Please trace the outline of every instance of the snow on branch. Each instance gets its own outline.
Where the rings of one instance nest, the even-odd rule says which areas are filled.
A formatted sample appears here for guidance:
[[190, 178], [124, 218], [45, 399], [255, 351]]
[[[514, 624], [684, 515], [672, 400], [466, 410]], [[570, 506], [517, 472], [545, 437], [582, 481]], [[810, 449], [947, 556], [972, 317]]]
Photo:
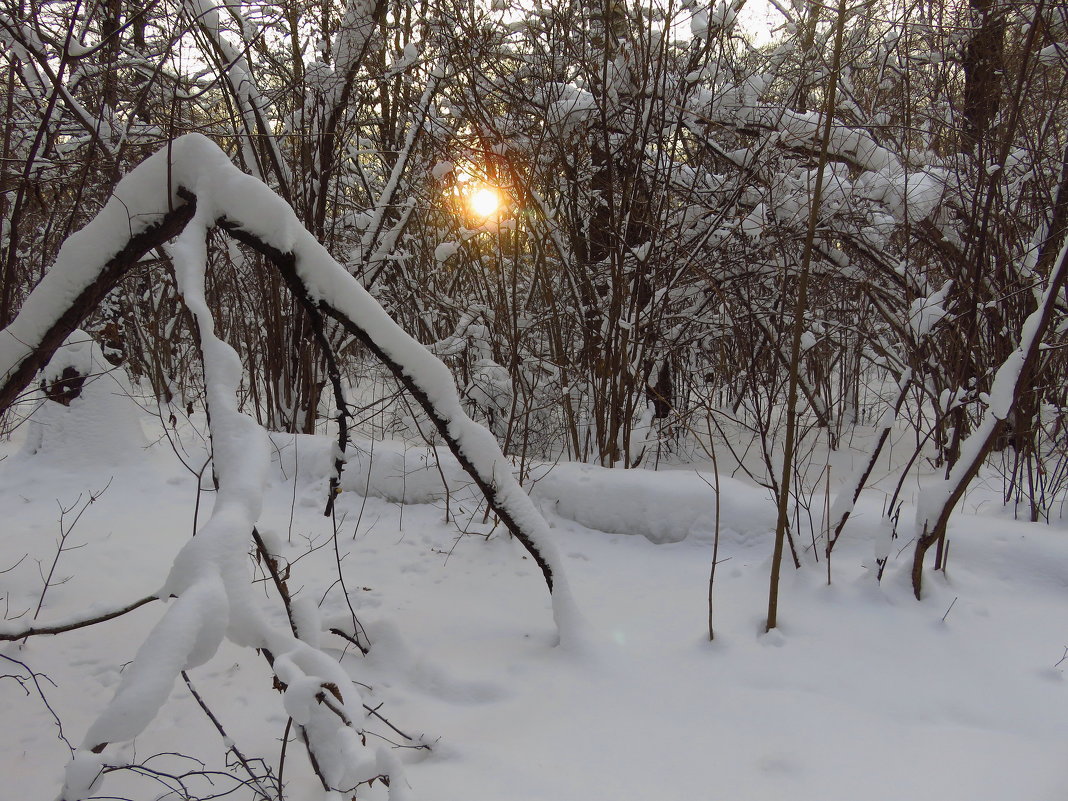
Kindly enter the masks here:
[[[293, 218], [292, 222], [300, 228], [300, 236], [288, 237], [282, 224], [286, 212], [292, 218], [293, 211], [263, 186], [263, 190], [286, 210], [276, 219], [258, 209], [243, 210], [241, 204], [251, 199], [251, 194], [238, 190], [218, 224], [239, 240], [266, 256], [279, 270], [296, 297], [316, 311], [331, 317], [376, 355], [421, 405], [454, 455], [486, 496], [487, 501], [511, 533], [523, 544], [538, 565], [552, 594], [554, 617], [562, 639], [572, 641], [579, 625], [568, 586], [560, 568], [561, 560], [551, 540], [546, 523], [512, 473], [512, 464], [503, 454], [493, 434], [465, 414], [451, 372], [427, 348], [405, 332], [355, 279]], [[231, 167], [237, 177], [248, 178]]]
[[[134, 172], [123, 181], [93, 222], [67, 239], [59, 252], [55, 263], [26, 300], [15, 320], [0, 333], [0, 410], [7, 409], [67, 337], [121, 279], [146, 254], [175, 236], [193, 215], [196, 206], [184, 203], [171, 207], [163, 197], [143, 198], [141, 186], [148, 174]], [[137, 213], [131, 211], [128, 201], [144, 200]]]
[[286, 711], [301, 725], [323, 787], [348, 790], [380, 770], [383, 759], [363, 745], [358, 727], [365, 714], [359, 691], [336, 661], [293, 631], [279, 629], [268, 620], [253, 592], [247, 554], [248, 539], [260, 515], [269, 461], [266, 432], [238, 409], [237, 392], [242, 370], [236, 351], [217, 337], [204, 293], [208, 266], [207, 233], [215, 224], [267, 256], [301, 302], [336, 321], [373, 351], [416, 398], [507, 527], [529, 549], [551, 589], [554, 615], [562, 642], [576, 642], [579, 622], [547, 525], [520, 484], [492, 434], [465, 415], [451, 373], [437, 358], [404, 331], [300, 223], [291, 207], [260, 181], [238, 170], [216, 145], [196, 133], [176, 140], [126, 175], [99, 216], [67, 241], [51, 271], [32, 293], [11, 325], [0, 333], [0, 409], [7, 406], [67, 335], [145, 252], [178, 234], [170, 248], [181, 293], [199, 328], [218, 496], [210, 519], [176, 557], [165, 584], [154, 597], [174, 599], [124, 675], [113, 699], [93, 725], [68, 768], [62, 799], [76, 801], [93, 794], [104, 771], [103, 752], [110, 743], [135, 738], [159, 711], [181, 671], [209, 660], [223, 639], [264, 651], [284, 687]]
[[[982, 422], [960, 445], [960, 454], [946, 479], [924, 488], [917, 503], [915, 528], [916, 542], [912, 570], [913, 591], [918, 600], [921, 596], [923, 560], [928, 549], [945, 535], [952, 511], [985, 460], [996, 438], [1006, 424], [1021, 393], [1032, 378], [1042, 351], [1042, 341], [1055, 318], [1057, 302], [1068, 279], [1068, 236], [1055, 224], [1046, 231], [1040, 249], [1039, 261], [1049, 260], [1051, 253], [1055, 253], [1048, 281], [1036, 308], [1023, 322], [1017, 348], [1005, 359], [996, 372], [989, 393], [982, 398], [988, 407]], [[1060, 180], [1052, 215], [1055, 220], [1068, 220], [1068, 147], [1063, 154]]]
[[[211, 54], [216, 60], [215, 69], [225, 81], [236, 106], [243, 130], [240, 140], [242, 153], [249, 168], [257, 171], [257, 177], [266, 182], [267, 173], [253, 144], [257, 138], [265, 144], [266, 151], [283, 196], [291, 197], [291, 176], [280, 151], [269, 120], [269, 104], [260, 92], [250, 73], [246, 53], [251, 44], [243, 42], [241, 51], [234, 47], [222, 33], [218, 7], [205, 0], [186, 0], [182, 6], [196, 23], [211, 45]], [[241, 20], [241, 12], [233, 5], [227, 10]]]

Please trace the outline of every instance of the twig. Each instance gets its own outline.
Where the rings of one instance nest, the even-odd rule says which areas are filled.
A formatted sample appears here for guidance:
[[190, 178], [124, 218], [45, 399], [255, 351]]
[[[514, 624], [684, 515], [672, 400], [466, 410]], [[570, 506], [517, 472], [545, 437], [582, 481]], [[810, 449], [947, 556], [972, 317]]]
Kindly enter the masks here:
[[341, 629], [336, 627], [333, 627], [327, 630], [336, 635], [349, 642], [366, 655], [368, 652], [356, 636], [348, 634]]
[[293, 723], [293, 719], [289, 717], [286, 724], [282, 739], [282, 743], [279, 756], [277, 779], [279, 790], [279, 796], [282, 797], [283, 779], [284, 770], [286, 759], [288, 742]]
[[300, 639], [291, 609], [291, 597], [285, 579], [279, 574], [277, 558], [271, 554], [257, 528], [253, 528], [252, 535], [258, 550], [266, 565], [273, 582], [282, 599], [293, 635]]
[[[338, 541], [339, 537], [339, 526], [336, 515], [336, 507], [331, 502], [328, 512], [331, 518], [333, 532], [332, 539], [339, 584], [353, 623], [353, 637], [348, 639], [366, 656], [369, 652], [370, 641], [365, 629], [357, 616], [344, 580]], [[361, 634], [366, 643], [361, 642]]]
[[[47, 698], [40, 683], [39, 678], [44, 678], [54, 687], [59, 686], [50, 678], [46, 674], [34, 672], [27, 664], [1, 653], [0, 658], [18, 666], [26, 672], [29, 681], [33, 683], [38, 696], [52, 717], [57, 727], [60, 740], [66, 745], [73, 757], [75, 750], [63, 731], [62, 722]], [[0, 678], [14, 678], [29, 695], [25, 685], [27, 679], [16, 675], [0, 675]]]
[[[262, 777], [258, 776], [252, 767], [249, 761], [241, 752], [225, 730], [222, 724], [197, 691], [192, 683], [187, 671], [182, 670], [181, 675], [186, 685], [193, 697], [220, 734], [227, 746], [229, 751], [233, 753], [250, 778], [249, 786], [253, 788], [259, 796], [267, 801], [273, 801], [272, 797], [262, 785], [261, 781]], [[282, 788], [279, 783], [277, 799], [282, 799]], [[266, 779], [272, 778], [268, 767]]]
[[[204, 769], [204, 763], [188, 755], [174, 752], [165, 752], [152, 755], [139, 763], [118, 765], [105, 765], [102, 770], [104, 774], [126, 771], [155, 781], [167, 788], [168, 792], [159, 797], [177, 797], [189, 801], [208, 801], [229, 796], [243, 788], [259, 789], [259, 778], [252, 780], [242, 779], [224, 771]], [[174, 773], [148, 766], [151, 760], [158, 760], [165, 757], [188, 760], [197, 764], [201, 769], [187, 771], [183, 773]], [[193, 778], [201, 780], [208, 784], [207, 794], [203, 795], [196, 793], [190, 782]], [[216, 789], [216, 783], [223, 780], [234, 783], [230, 788]], [[114, 798], [109, 796], [93, 796], [97, 799]]]
[[[378, 711], [381, 705], [373, 708], [365, 704], [364, 708], [367, 712], [380, 720], [401, 737], [412, 742], [416, 742], [416, 739], [408, 735], [392, 724], [388, 719], [381, 715]], [[431, 750], [429, 745], [424, 743], [419, 747]]]
[[709, 574], [708, 587], [708, 631], [709, 641], [714, 641], [714, 627], [713, 623], [714, 601], [714, 582], [720, 542], [720, 517], [721, 513], [720, 494], [720, 477], [714, 442], [711, 436], [711, 426], [709, 423], [709, 446], [707, 450], [712, 460], [715, 481], [714, 485], [698, 473], [698, 477], [714, 491], [714, 512], [715, 510], [713, 552]]
[[81, 546], [73, 546], [69, 548], [65, 546], [66, 541], [88, 507], [98, 499], [110, 486], [113, 479], [109, 478], [107, 484], [98, 492], [90, 493], [90, 497], [82, 506], [69, 526], [64, 525], [65, 517], [78, 506], [81, 500], [81, 494], [70, 507], [64, 508], [60, 503], [60, 538], [58, 547], [47, 577], [44, 577], [44, 584], [33, 617], [35, 621], [41, 609], [47, 592], [50, 586], [61, 555], [65, 552]]
[[0, 641], [13, 641], [40, 635], [53, 635], [91, 626], [100, 623], [122, 616], [151, 602], [159, 600], [158, 596], [153, 595], [138, 600], [122, 608], [103, 613], [90, 618], [86, 618], [64, 623], [55, 624], [51, 626], [30, 627], [17, 631], [0, 631]]
[[213, 457], [209, 455], [199, 471], [195, 473], [197, 481], [197, 489], [196, 493], [192, 525], [192, 532], [191, 536], [195, 537], [198, 523], [202, 492], [204, 491], [202, 486], [203, 474], [206, 469], [211, 462]]
[[0, 570], [0, 575], [11, 571], [17, 568], [28, 556], [28, 554], [24, 554], [17, 562], [10, 567]]
[[955, 597], [946, 611], [941, 620], [944, 623], [949, 613], [955, 604], [959, 597]]
[[372, 467], [374, 456], [374, 446], [375, 440], [371, 438], [368, 457], [368, 467], [366, 479], [359, 512], [353, 534], [352, 539], [355, 540], [358, 534], [359, 528], [363, 518], [366, 507], [368, 497], [370, 493], [371, 465]]

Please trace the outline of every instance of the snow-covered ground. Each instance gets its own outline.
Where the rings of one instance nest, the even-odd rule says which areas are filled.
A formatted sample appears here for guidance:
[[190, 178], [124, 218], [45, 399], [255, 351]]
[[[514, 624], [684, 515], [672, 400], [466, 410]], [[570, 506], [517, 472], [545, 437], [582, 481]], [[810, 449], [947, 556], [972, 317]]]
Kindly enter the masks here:
[[[707, 640], [707, 593], [715, 520], [712, 476], [677, 467], [668, 472], [616, 471], [573, 465], [536, 469], [533, 496], [550, 523], [587, 629], [585, 647], [558, 647], [550, 603], [540, 572], [516, 541], [484, 519], [477, 498], [450, 457], [427, 464], [427, 449], [362, 441], [350, 460], [337, 505], [337, 552], [330, 519], [322, 515], [333, 449], [327, 438], [273, 435], [273, 466], [260, 530], [291, 564], [288, 585], [300, 604], [321, 607], [322, 628], [352, 625], [337, 572], [339, 559], [349, 600], [373, 647], [367, 657], [326, 631], [319, 640], [361, 686], [365, 702], [429, 750], [397, 749], [411, 798], [456, 801], [769, 799], [1063, 801], [1068, 793], [1068, 533], [1062, 527], [1016, 523], [988, 504], [985, 516], [963, 513], [953, 520], [948, 573], [927, 572], [925, 600], [914, 601], [907, 577], [911, 550], [899, 541], [881, 586], [871, 570], [882, 501], [864, 496], [834, 555], [830, 587], [824, 562], [803, 550], [803, 570], [784, 570], [779, 629], [764, 634], [774, 510], [763, 490], [722, 477], [714, 643]], [[160, 590], [177, 553], [213, 507], [210, 475], [193, 476], [205, 463], [205, 444], [184, 420], [169, 440], [159, 423], [117, 393], [98, 410], [53, 408], [36, 431], [24, 426], [0, 446], [0, 631], [29, 625], [54, 558], [61, 525], [70, 530], [36, 622], [43, 624], [113, 609]], [[108, 703], [127, 665], [167, 606], [158, 601], [94, 628], [0, 644], [0, 654], [35, 670], [50, 711], [20, 665], [0, 658], [0, 718], [7, 723], [0, 755], [1, 801], [56, 797], [71, 753], [59, 734], [77, 745]], [[288, 715], [262, 656], [226, 641], [210, 661], [189, 671], [189, 679], [243, 755], [277, 764]], [[180, 679], [160, 713], [132, 745], [110, 747], [106, 755], [171, 773], [202, 769], [179, 753], [226, 771], [224, 739]], [[288, 799], [324, 798], [292, 731], [284, 771]], [[126, 771], [110, 775], [96, 792], [103, 797], [172, 798], [157, 781]], [[273, 621], [284, 625], [283, 609], [260, 572], [257, 596]], [[402, 742], [382, 721], [367, 720], [368, 743]], [[358, 797], [385, 798], [378, 784]], [[234, 787], [217, 775], [215, 793]], [[121, 420], [113, 438], [99, 436]], [[211, 789], [191, 778], [202, 797]]]

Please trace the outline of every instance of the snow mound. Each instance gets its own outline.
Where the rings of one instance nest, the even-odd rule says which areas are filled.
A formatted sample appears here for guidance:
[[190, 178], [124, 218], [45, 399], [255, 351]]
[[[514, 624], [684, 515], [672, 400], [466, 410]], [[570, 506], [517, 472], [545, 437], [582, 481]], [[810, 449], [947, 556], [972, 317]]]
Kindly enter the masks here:
[[[715, 529], [715, 479], [712, 474], [695, 471], [604, 468], [576, 463], [535, 464], [529, 468], [527, 490], [544, 510], [598, 532], [643, 536], [656, 544], [711, 538]], [[478, 497], [480, 492], [447, 448], [410, 445], [401, 441], [355, 439], [348, 445], [341, 490], [400, 504], [433, 504], [447, 497]], [[297, 471], [300, 483], [317, 498], [325, 499], [336, 443], [328, 437], [271, 433], [281, 478]], [[759, 535], [774, 530], [775, 508], [766, 491], [721, 475], [720, 480], [720, 528], [722, 534]]]
[[[465, 489], [468, 494], [482, 497], [470, 478], [447, 448], [410, 445], [394, 440], [371, 440], [359, 438], [349, 442], [344, 457], [345, 465], [340, 485], [342, 491], [381, 499], [397, 504], [431, 504], [444, 499], [447, 493]], [[298, 435], [270, 432], [275, 454], [273, 458], [278, 468], [276, 479], [289, 480], [295, 472], [298, 482], [305, 490], [308, 497], [321, 498], [325, 503], [337, 445], [333, 438], [316, 435]]]
[[450, 491], [471, 485], [471, 479], [446, 448], [406, 447], [401, 443], [388, 441], [363, 441], [354, 443], [349, 452], [341, 488], [396, 503], [411, 504], [433, 503], [445, 497], [446, 487], [442, 480], [443, 475]]
[[[99, 345], [85, 331], [75, 330], [65, 341], [39, 376], [41, 387], [56, 387], [58, 382], [65, 382], [66, 392], [41, 390], [34, 400], [37, 406], [28, 420], [29, 429], [22, 454], [52, 460], [73, 466], [121, 463], [139, 457], [147, 442], [140, 425], [141, 409], [133, 398], [131, 385], [123, 369], [112, 366], [104, 357]], [[68, 405], [52, 398], [66, 400]]]
[[[592, 529], [613, 533], [640, 535], [657, 544], [678, 542], [691, 537], [708, 538], [715, 529], [715, 481], [713, 476], [695, 471], [669, 471], [625, 470], [569, 463], [533, 473], [537, 480], [531, 495], [546, 503], [558, 515]], [[720, 476], [720, 532], [763, 534], [774, 529], [775, 509], [764, 490]]]

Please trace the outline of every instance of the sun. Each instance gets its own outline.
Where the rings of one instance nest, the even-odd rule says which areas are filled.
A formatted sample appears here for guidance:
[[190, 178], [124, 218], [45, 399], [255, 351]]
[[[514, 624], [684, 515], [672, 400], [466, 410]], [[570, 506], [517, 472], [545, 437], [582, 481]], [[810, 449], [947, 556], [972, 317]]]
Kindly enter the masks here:
[[490, 216], [499, 210], [502, 204], [501, 197], [498, 191], [492, 187], [484, 186], [471, 193], [468, 202], [471, 210], [476, 216], [485, 218]]

